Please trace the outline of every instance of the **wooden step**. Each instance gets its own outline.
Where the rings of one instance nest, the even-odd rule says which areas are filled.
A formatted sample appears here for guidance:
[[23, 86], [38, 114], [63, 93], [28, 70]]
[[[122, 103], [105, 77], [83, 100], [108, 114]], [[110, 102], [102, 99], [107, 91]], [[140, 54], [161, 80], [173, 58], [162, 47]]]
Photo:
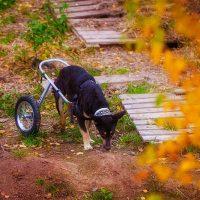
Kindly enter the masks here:
[[[134, 123], [139, 134], [140, 134], [144, 141], [152, 141], [159, 142], [164, 141], [169, 139], [173, 139], [178, 135], [180, 130], [179, 131], [167, 130], [166, 130], [162, 127], [158, 127], [155, 122], [156, 119], [163, 118], [173, 118], [171, 117], [179, 118], [183, 117], [183, 114], [179, 111], [178, 110], [165, 112], [163, 108], [161, 107], [157, 107], [155, 103], [156, 99], [159, 94], [155, 93], [153, 94], [126, 94], [120, 95], [121, 100], [124, 107], [127, 111]], [[167, 98], [177, 101], [184, 101], [184, 96], [177, 95], [171, 94], [166, 94]]]

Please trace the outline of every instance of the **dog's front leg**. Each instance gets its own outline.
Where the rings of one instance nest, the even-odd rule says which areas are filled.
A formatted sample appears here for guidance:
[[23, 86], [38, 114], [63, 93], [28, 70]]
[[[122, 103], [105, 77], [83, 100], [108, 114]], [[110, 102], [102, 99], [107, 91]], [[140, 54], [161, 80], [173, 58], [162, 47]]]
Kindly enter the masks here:
[[85, 122], [86, 122], [86, 121], [82, 119], [78, 119], [78, 121], [80, 129], [81, 134], [82, 134], [84, 146], [84, 150], [88, 150], [93, 149], [91, 145], [90, 144], [90, 136], [87, 130]]
[[87, 132], [89, 136], [90, 143], [94, 143], [94, 140], [92, 140], [89, 133], [89, 129], [91, 125], [91, 122], [93, 121], [89, 120], [85, 120], [85, 125]]

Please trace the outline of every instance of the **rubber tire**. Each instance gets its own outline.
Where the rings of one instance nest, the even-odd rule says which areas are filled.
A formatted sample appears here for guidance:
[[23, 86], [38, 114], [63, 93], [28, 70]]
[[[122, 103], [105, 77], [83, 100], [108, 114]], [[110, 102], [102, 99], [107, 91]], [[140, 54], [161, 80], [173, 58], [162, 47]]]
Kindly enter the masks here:
[[[17, 127], [24, 136], [27, 137], [30, 135], [37, 134], [39, 130], [40, 126], [41, 118], [40, 111], [38, 105], [38, 104], [35, 100], [33, 96], [29, 95], [25, 95], [27, 96], [23, 96], [19, 98], [16, 104], [15, 109], [15, 122]], [[34, 115], [33, 124], [32, 128], [31, 129], [27, 131], [20, 129], [20, 128], [17, 121], [17, 110], [21, 102], [22, 102], [24, 101], [28, 102], [31, 106], [33, 110]]]

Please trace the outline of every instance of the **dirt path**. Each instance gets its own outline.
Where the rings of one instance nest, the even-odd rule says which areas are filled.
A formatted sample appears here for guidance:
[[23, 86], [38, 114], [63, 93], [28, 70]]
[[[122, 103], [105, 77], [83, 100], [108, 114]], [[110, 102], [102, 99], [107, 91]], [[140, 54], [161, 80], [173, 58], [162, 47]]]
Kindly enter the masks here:
[[[65, 160], [63, 157], [54, 155], [53, 157], [46, 158], [32, 157], [28, 157], [20, 160], [15, 158], [8, 153], [1, 154], [0, 172], [1, 170], [0, 191], [1, 194], [0, 199], [7, 196], [11, 199], [41, 199], [48, 198], [49, 193], [46, 188], [37, 184], [37, 180], [41, 179], [50, 184], [50, 183], [56, 185], [59, 192], [55, 194], [56, 199], [75, 199], [75, 197], [82, 199], [84, 195], [88, 192], [94, 191], [100, 188], [104, 187], [114, 192], [115, 199], [123, 199], [134, 198], [141, 189], [137, 184], [133, 182], [131, 178], [134, 171], [134, 159], [132, 156], [118, 152], [112, 152], [106, 153], [98, 150], [94, 150], [83, 154], [84, 155], [75, 155]], [[59, 186], [60, 183], [65, 184], [64, 193]]]

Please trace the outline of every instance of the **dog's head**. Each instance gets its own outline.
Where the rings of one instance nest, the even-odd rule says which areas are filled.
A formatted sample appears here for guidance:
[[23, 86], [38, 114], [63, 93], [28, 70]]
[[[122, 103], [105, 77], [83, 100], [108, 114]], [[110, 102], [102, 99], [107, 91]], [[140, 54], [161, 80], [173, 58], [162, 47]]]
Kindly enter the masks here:
[[95, 125], [100, 134], [103, 139], [103, 146], [106, 150], [110, 150], [111, 146], [111, 140], [113, 135], [115, 131], [115, 128], [119, 119], [126, 113], [126, 111], [122, 111], [120, 112], [115, 114], [102, 116], [94, 117], [94, 119]]

